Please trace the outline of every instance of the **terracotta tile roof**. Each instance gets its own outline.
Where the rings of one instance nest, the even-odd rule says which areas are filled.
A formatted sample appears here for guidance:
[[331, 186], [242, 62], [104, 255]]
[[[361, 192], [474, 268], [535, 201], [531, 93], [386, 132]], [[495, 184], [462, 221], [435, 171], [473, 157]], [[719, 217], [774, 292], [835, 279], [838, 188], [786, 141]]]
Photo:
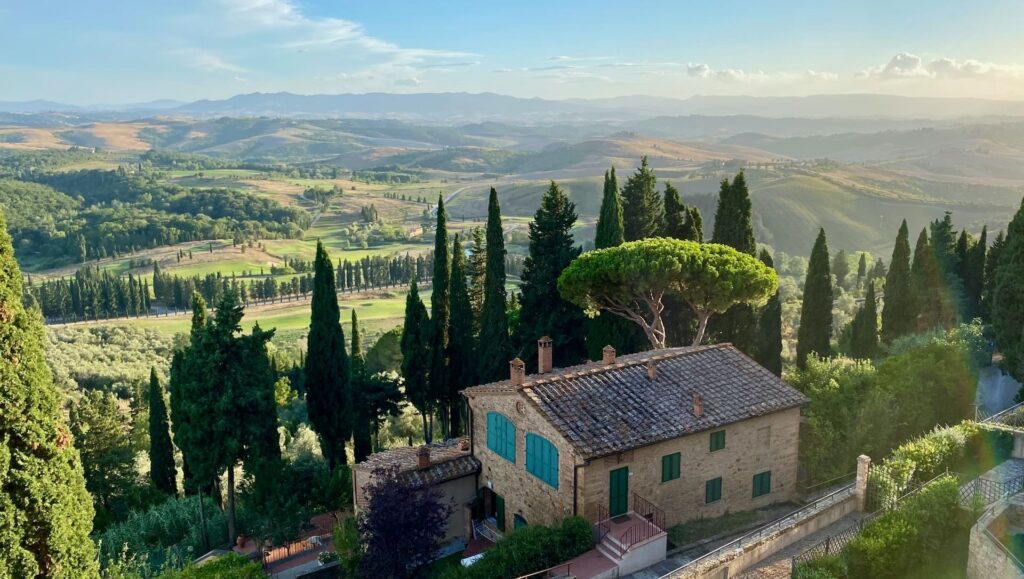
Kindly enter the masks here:
[[[363, 462], [356, 464], [353, 468], [369, 474], [378, 466], [397, 465], [400, 472], [399, 477], [406, 480], [413, 480], [422, 485], [432, 485], [474, 474], [480, 470], [480, 462], [469, 453], [469, 437], [461, 437], [429, 445], [431, 461], [430, 466], [424, 469], [417, 469], [417, 452], [422, 447], [416, 446], [400, 447], [373, 454]], [[464, 442], [466, 450], [462, 449]]]
[[[518, 389], [508, 380], [467, 389], [468, 396], [505, 392], [521, 392], [571, 444], [582, 458], [594, 458], [722, 426], [801, 405], [808, 401], [806, 397], [729, 344], [694, 347], [676, 348], [619, 357], [611, 366], [598, 362], [557, 370], [547, 374], [528, 376], [523, 386]], [[703, 414], [699, 417], [694, 415], [694, 395], [701, 395]], [[647, 363], [653, 363], [656, 368], [654, 380], [648, 377]]]

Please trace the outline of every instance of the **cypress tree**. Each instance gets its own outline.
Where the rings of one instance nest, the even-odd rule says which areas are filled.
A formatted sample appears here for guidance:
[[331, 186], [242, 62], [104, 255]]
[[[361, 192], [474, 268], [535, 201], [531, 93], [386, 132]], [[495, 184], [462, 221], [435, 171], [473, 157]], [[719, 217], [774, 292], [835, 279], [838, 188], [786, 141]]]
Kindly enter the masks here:
[[987, 226], [984, 226], [977, 242], [970, 246], [966, 254], [966, 258], [961, 268], [968, 308], [968, 315], [971, 319], [983, 316], [984, 312], [983, 305], [983, 296], [985, 281], [987, 250]]
[[906, 221], [904, 219], [898, 231], [892, 256], [886, 276], [884, 301], [882, 311], [882, 327], [881, 332], [883, 341], [888, 343], [897, 338], [913, 333], [916, 329], [917, 311], [917, 301], [913, 288], [911, 274], [911, 258], [909, 242], [909, 233]]
[[862, 283], [867, 274], [867, 252], [861, 252], [859, 259], [857, 273], [858, 283]]
[[150, 479], [157, 489], [169, 495], [177, 495], [176, 469], [173, 453], [173, 447], [170, 435], [170, 423], [163, 392], [155, 368], [151, 368], [148, 396], [149, 410], [149, 430], [150, 446], [149, 450], [150, 468]]
[[811, 253], [804, 288], [800, 323], [797, 334], [797, 365], [804, 369], [808, 355], [813, 352], [822, 357], [831, 357], [831, 349], [833, 290], [829, 262], [829, 254], [825, 233], [822, 227], [819, 232]]
[[474, 319], [468, 288], [464, 250], [458, 234], [456, 234], [453, 243], [451, 275], [451, 321], [449, 334], [448, 353], [450, 376], [447, 398], [449, 410], [449, 436], [454, 437], [461, 435], [461, 390], [476, 384], [475, 359], [475, 346], [473, 338]]
[[596, 228], [595, 241], [595, 249], [599, 249], [621, 245], [625, 241], [622, 211], [622, 204], [614, 167], [605, 172], [602, 202]]
[[996, 272], [998, 268], [999, 260], [1006, 243], [1005, 233], [1000, 229], [987, 255], [985, 261], [985, 270], [982, 297], [982, 310], [984, 318], [989, 322], [991, 317], [991, 305], [995, 292]]
[[727, 179], [721, 181], [718, 203], [716, 211], [712, 242], [730, 246], [737, 250], [750, 255], [756, 255], [756, 247], [752, 222], [752, 206], [745, 178], [744, 172], [740, 171], [735, 177], [731, 185]]
[[663, 208], [661, 196], [656, 192], [656, 178], [653, 169], [649, 167], [647, 157], [643, 156], [641, 160], [641, 165], [632, 176], [628, 178], [622, 190], [622, 204], [624, 241], [632, 241], [657, 236], [663, 229]]
[[466, 262], [466, 271], [468, 278], [468, 285], [469, 297], [473, 312], [474, 325], [472, 330], [475, 336], [479, 331], [479, 321], [482, 314], [484, 290], [486, 274], [486, 244], [484, 230], [476, 226], [472, 231], [472, 244]]
[[484, 301], [481, 315], [478, 357], [478, 378], [483, 384], [507, 378], [511, 348], [506, 308], [507, 304], [505, 262], [506, 253], [505, 249], [499, 204], [496, 190], [491, 187], [488, 206], [488, 217], [486, 227], [486, 242], [487, 252]]
[[926, 228], [921, 230], [915, 248], [914, 258], [911, 268], [911, 276], [916, 302], [918, 306], [917, 331], [929, 331], [938, 328], [951, 328], [955, 323], [956, 316], [950, 296], [949, 286], [936, 253], [929, 240]]
[[0, 560], [0, 577], [99, 578], [93, 541], [89, 538], [94, 514], [92, 500], [86, 489], [82, 466], [61, 407], [61, 400], [44, 359], [42, 321], [37, 312], [26, 310], [22, 302], [22, 278], [2, 213], [0, 213]]
[[405, 384], [405, 395], [421, 415], [424, 439], [427, 443], [432, 442], [432, 435], [429, 418], [434, 409], [434, 400], [429, 389], [428, 374], [430, 361], [429, 356], [429, 318], [425, 307], [419, 295], [416, 281], [414, 277], [410, 283], [410, 288], [406, 298], [405, 315], [401, 342], [402, 360], [401, 369]]
[[351, 386], [353, 406], [352, 416], [353, 450], [355, 462], [363, 462], [372, 452], [372, 440], [371, 409], [367, 406], [368, 398], [366, 390], [368, 386], [368, 378], [363, 353], [362, 341], [358, 318], [354, 308], [351, 313]]
[[[757, 362], [777, 376], [781, 376], [782, 372], [782, 311], [780, 295], [778, 290], [759, 311], [754, 353], [754, 357]], [[774, 268], [773, 259], [766, 249], [761, 249], [759, 259], [770, 268]]]
[[660, 236], [686, 240], [693, 240], [688, 236], [692, 234], [687, 227], [688, 209], [686, 205], [681, 202], [679, 192], [670, 182], [666, 182], [663, 195], [664, 211], [664, 228]]
[[[757, 256], [752, 223], [752, 207], [744, 175], [741, 170], [735, 177], [731, 185], [727, 179], [721, 181], [712, 242], [729, 246], [739, 251], [753, 256]], [[754, 355], [753, 337], [755, 333], [757, 321], [753, 308], [746, 304], [738, 304], [724, 313], [711, 319], [709, 326], [713, 341], [733, 343], [739, 350], [750, 355]]]
[[433, 260], [432, 293], [431, 297], [430, 350], [431, 362], [428, 376], [429, 388], [435, 399], [441, 421], [442, 436], [448, 432], [448, 396], [450, 385], [447, 351], [450, 319], [450, 287], [451, 269], [447, 229], [447, 216], [444, 205], [443, 198], [439, 195], [438, 199]]
[[835, 276], [837, 285], [846, 288], [845, 281], [850, 272], [848, 258], [845, 250], [840, 249], [833, 257], [832, 268], [832, 274]]
[[702, 215], [696, 205], [688, 208], [683, 230], [684, 239], [695, 241], [702, 243], [704, 240]]
[[852, 333], [850, 345], [850, 353], [852, 357], [859, 359], [872, 359], [877, 355], [878, 341], [877, 308], [875, 295], [874, 284], [870, 283], [867, 288], [864, 305], [858, 311], [852, 322]]
[[1005, 245], [1001, 248], [995, 273], [995, 288], [991, 308], [991, 314], [996, 343], [1004, 358], [1003, 364], [1005, 369], [1018, 380], [1024, 379], [1024, 298], [1024, 237], [1024, 202], [1009, 224], [1005, 238]]
[[[620, 354], [635, 352], [640, 338], [634, 324], [616, 315], [601, 311], [597, 316], [586, 321], [586, 340], [588, 357], [592, 360], [601, 359], [603, 347], [610, 344]], [[603, 196], [595, 238], [595, 250], [621, 245], [625, 241], [624, 234], [622, 212], [622, 200], [619, 192], [614, 166], [605, 175]]]
[[529, 368], [537, 369], [536, 340], [544, 335], [552, 338], [554, 363], [558, 368], [580, 363], [586, 356], [584, 325], [585, 316], [578, 306], [561, 298], [557, 285], [559, 274], [582, 252], [575, 244], [571, 231], [577, 220], [575, 206], [557, 184], [552, 180], [529, 227], [529, 253], [524, 262], [520, 300], [521, 305], [518, 328], [520, 351]]
[[345, 449], [346, 442], [351, 435], [351, 402], [349, 358], [346, 352], [344, 332], [340, 322], [340, 311], [337, 298], [333, 264], [322, 243], [318, 241], [315, 260], [310, 329], [307, 339], [308, 347], [305, 370], [308, 414], [313, 427], [317, 433], [322, 451], [332, 471], [336, 466], [347, 463]]

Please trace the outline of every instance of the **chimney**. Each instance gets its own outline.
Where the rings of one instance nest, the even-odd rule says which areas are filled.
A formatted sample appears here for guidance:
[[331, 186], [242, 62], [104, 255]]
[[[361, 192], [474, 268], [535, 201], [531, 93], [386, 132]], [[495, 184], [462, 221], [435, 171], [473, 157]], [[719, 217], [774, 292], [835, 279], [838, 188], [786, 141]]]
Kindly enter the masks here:
[[510, 362], [510, 378], [513, 385], [518, 386], [522, 386], [525, 381], [525, 366], [523, 361], [517, 357]]
[[606, 345], [602, 350], [602, 363], [605, 365], [610, 365], [615, 363], [616, 357], [616, 352], [614, 348], [610, 345]]
[[550, 372], [553, 366], [553, 351], [552, 338], [545, 336], [538, 339], [538, 374], [544, 374]]
[[431, 463], [430, 452], [429, 446], [425, 445], [419, 448], [416, 453], [417, 463], [417, 469], [424, 469], [430, 467]]
[[651, 359], [652, 360], [648, 360], [646, 365], [648, 378], [651, 380], [655, 380], [657, 377], [657, 369], [655, 360]]
[[703, 411], [702, 396], [696, 393], [693, 398], [693, 413], [695, 417], [700, 418], [703, 416]]

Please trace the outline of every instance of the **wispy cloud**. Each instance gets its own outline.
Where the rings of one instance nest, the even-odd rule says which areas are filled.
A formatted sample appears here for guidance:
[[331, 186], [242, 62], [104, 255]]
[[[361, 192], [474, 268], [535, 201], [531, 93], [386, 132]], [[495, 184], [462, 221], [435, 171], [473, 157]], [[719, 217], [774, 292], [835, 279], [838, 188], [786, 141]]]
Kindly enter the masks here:
[[999, 64], [979, 61], [971, 59], [959, 60], [948, 58], [939, 58], [927, 60], [915, 54], [905, 52], [894, 55], [887, 63], [867, 68], [856, 74], [860, 78], [887, 80], [918, 78], [953, 79], [997, 79], [1024, 78], [1024, 66], [1013, 64]]
[[209, 72], [221, 72], [242, 73], [247, 72], [245, 68], [235, 64], [216, 54], [205, 50], [197, 49], [190, 49], [176, 52], [184, 57], [189, 66], [201, 70]]

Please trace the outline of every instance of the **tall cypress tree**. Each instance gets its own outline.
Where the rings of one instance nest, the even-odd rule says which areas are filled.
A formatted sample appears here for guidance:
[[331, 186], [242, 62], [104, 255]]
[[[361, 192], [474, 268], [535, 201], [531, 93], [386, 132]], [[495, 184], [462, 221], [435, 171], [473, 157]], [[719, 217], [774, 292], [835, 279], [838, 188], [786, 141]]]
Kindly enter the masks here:
[[731, 185], [727, 179], [721, 181], [718, 203], [716, 211], [712, 242], [730, 246], [739, 251], [751, 255], [756, 255], [756, 248], [752, 220], [752, 205], [744, 174], [741, 170], [735, 177]]
[[878, 341], [878, 318], [874, 284], [870, 283], [867, 288], [864, 304], [856, 314], [852, 322], [852, 332], [850, 344], [850, 353], [852, 357], [859, 359], [872, 359], [877, 355]]
[[833, 292], [829, 261], [829, 253], [825, 233], [822, 227], [819, 232], [810, 256], [804, 288], [800, 323], [797, 334], [797, 365], [804, 369], [808, 355], [813, 352], [822, 357], [831, 357], [831, 348]]
[[475, 348], [473, 332], [474, 324], [472, 305], [470, 301], [466, 270], [464, 249], [457, 233], [453, 242], [451, 277], [451, 321], [449, 334], [448, 353], [450, 376], [447, 398], [449, 411], [449, 436], [454, 437], [461, 435], [461, 390], [476, 384], [475, 359]]
[[863, 283], [864, 280], [867, 274], [867, 252], [861, 252], [859, 258], [858, 266], [857, 271], [857, 275], [858, 283]]
[[1009, 224], [1005, 240], [1005, 245], [1001, 248], [995, 273], [995, 290], [991, 306], [991, 315], [997, 346], [1004, 356], [1003, 367], [1018, 380], [1024, 380], [1024, 299], [1024, 229], [1024, 202]]
[[[600, 312], [597, 316], [586, 321], [586, 340], [588, 357], [593, 361], [602, 358], [602, 349], [609, 344], [620, 354], [631, 353], [639, 349], [640, 339], [647, 340], [635, 329], [635, 325], [624, 319], [608, 312]], [[622, 202], [616, 179], [615, 170], [613, 166], [605, 175], [602, 204], [600, 210], [595, 238], [595, 250], [621, 245], [624, 241], [624, 234], [622, 212]]]
[[622, 204], [614, 167], [605, 172], [603, 191], [603, 196], [596, 228], [595, 241], [595, 249], [601, 249], [620, 245], [625, 241], [622, 211]]
[[486, 274], [486, 243], [484, 229], [476, 227], [471, 231], [472, 241], [466, 261], [466, 271], [468, 279], [469, 298], [473, 311], [474, 324], [473, 329], [474, 336], [479, 332], [479, 323], [483, 308], [483, 302]]
[[42, 321], [37, 312], [24, 309], [22, 278], [2, 213], [0, 213], [0, 577], [99, 578], [93, 541], [89, 537], [94, 513], [92, 500], [86, 489], [80, 457], [74, 445], [61, 406], [61, 400], [44, 359]]
[[449, 416], [448, 409], [450, 382], [447, 352], [450, 318], [450, 287], [451, 269], [447, 229], [447, 216], [442, 196], [438, 197], [432, 276], [430, 352], [431, 362], [428, 377], [430, 391], [436, 400], [443, 433], [447, 433]]
[[410, 288], [406, 298], [405, 313], [401, 343], [402, 360], [401, 369], [405, 384], [405, 395], [421, 415], [424, 439], [428, 443], [433, 441], [429, 417], [435, 409], [434, 399], [430, 392], [428, 379], [429, 365], [429, 318], [425, 307], [419, 295], [416, 281], [414, 277], [410, 283]]
[[[729, 246], [743, 253], [756, 256], [756, 244], [754, 238], [752, 220], [752, 206], [743, 171], [735, 176], [731, 185], [727, 179], [721, 181], [712, 242]], [[719, 342], [731, 342], [739, 349], [749, 355], [755, 354], [752, 342], [756, 327], [757, 319], [753, 308], [746, 304], [738, 304], [724, 313], [712, 319], [709, 325], [712, 340]]]
[[693, 240], [691, 236], [692, 232], [688, 227], [688, 209], [686, 205], [681, 202], [679, 192], [670, 182], [666, 182], [663, 195], [664, 203], [664, 228], [661, 234], [663, 237], [667, 237], [686, 240]]
[[842, 248], [833, 256], [832, 269], [832, 274], [835, 276], [837, 285], [841, 287], [845, 288], [845, 280], [850, 272], [848, 257], [846, 252]]
[[663, 205], [661, 197], [656, 190], [656, 177], [645, 155], [641, 160], [641, 165], [627, 180], [622, 190], [623, 228], [625, 241], [632, 241], [657, 236], [663, 230]]
[[987, 251], [987, 226], [984, 226], [977, 242], [970, 246], [966, 253], [965, 259], [961, 266], [961, 275], [963, 280], [967, 305], [967, 313], [969, 318], [973, 318], [983, 316], [983, 294], [985, 282], [985, 275]]
[[347, 462], [345, 448], [346, 442], [351, 435], [351, 402], [349, 358], [346, 352], [344, 332], [340, 322], [340, 310], [338, 305], [333, 264], [322, 243], [318, 241], [314, 266], [313, 292], [311, 302], [311, 318], [305, 369], [308, 414], [314, 429], [317, 433], [323, 454], [332, 470], [337, 466]]
[[518, 334], [520, 351], [529, 368], [537, 369], [536, 339], [547, 335], [553, 339], [553, 358], [556, 366], [563, 367], [581, 362], [587, 356], [584, 328], [585, 316], [580, 308], [562, 298], [557, 286], [559, 274], [580, 254], [580, 248], [576, 246], [571, 231], [577, 220], [575, 206], [557, 184], [552, 180], [529, 227], [529, 254], [525, 259], [522, 277]]
[[362, 337], [356, 312], [354, 308], [351, 313], [351, 371], [352, 411], [353, 450], [355, 462], [363, 462], [372, 452], [372, 439], [371, 410], [368, 406], [369, 398], [366, 391], [368, 387], [368, 377], [363, 354]]
[[897, 338], [913, 333], [916, 329], [916, 325], [918, 306], [912, 283], [911, 272], [911, 257], [909, 241], [909, 233], [906, 220], [903, 220], [898, 231], [892, 256], [886, 276], [884, 301], [882, 311], [882, 326], [881, 333], [883, 341], [888, 343]]
[[499, 204], [496, 190], [491, 187], [488, 205], [488, 217], [486, 226], [487, 266], [485, 281], [485, 292], [480, 324], [480, 333], [478, 355], [478, 377], [482, 384], [508, 378], [508, 364], [511, 348], [506, 308], [507, 304], [505, 261], [506, 256]]
[[700, 242], [704, 241], [702, 216], [699, 210], [695, 205], [687, 209], [685, 221], [682, 234], [684, 239]]
[[[917, 327], [918, 331], [929, 331], [938, 328], [950, 328], [956, 323], [956, 314], [951, 297], [948, 279], [936, 254], [935, 248], [931, 245], [926, 228], [921, 230], [915, 248], [914, 258], [911, 268], [911, 277], [918, 310]], [[945, 239], [945, 236], [940, 236], [940, 241]]]
[[150, 468], [150, 479], [157, 489], [169, 495], [177, 494], [176, 469], [174, 459], [172, 442], [170, 436], [170, 423], [163, 392], [155, 368], [151, 368], [148, 396], [149, 410], [149, 430], [150, 446], [149, 450]]
[[[760, 364], [778, 376], [782, 374], [782, 311], [780, 295], [778, 290], [760, 310], [758, 317], [756, 338], [754, 344], [754, 359]], [[760, 260], [769, 267], [774, 268], [773, 259], [766, 249], [761, 249], [759, 256]]]
[[991, 314], [991, 305], [994, 297], [996, 284], [996, 273], [1002, 252], [1006, 244], [1005, 232], [1000, 229], [985, 259], [985, 270], [982, 294], [982, 314], [985, 320], [990, 322]]

